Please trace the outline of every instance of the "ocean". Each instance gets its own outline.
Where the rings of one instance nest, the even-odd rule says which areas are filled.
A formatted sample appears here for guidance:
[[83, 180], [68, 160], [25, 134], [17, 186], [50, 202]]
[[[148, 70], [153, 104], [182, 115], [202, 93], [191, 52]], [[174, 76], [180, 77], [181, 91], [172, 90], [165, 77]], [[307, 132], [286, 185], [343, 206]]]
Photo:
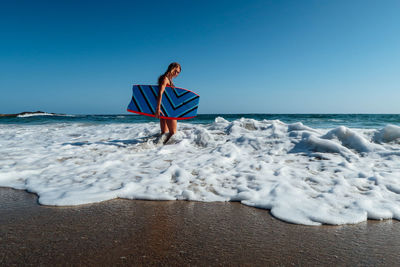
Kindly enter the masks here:
[[155, 200], [224, 201], [235, 201], [249, 206], [270, 210], [273, 216], [291, 223], [310, 225], [331, 224], [335, 225], [359, 223], [368, 219], [400, 219], [400, 114], [204, 114], [190, 120], [178, 122], [178, 132], [166, 146], [158, 142], [159, 125], [157, 119], [135, 115], [49, 115], [0, 117], [0, 186], [26, 190], [39, 196], [39, 203], [45, 205], [63, 206], [87, 204], [117, 198]]
[[[195, 118], [185, 121], [186, 120], [179, 121], [184, 123], [199, 124], [204, 124], [213, 123], [217, 117], [222, 117], [228, 121], [232, 121], [244, 118], [259, 120], [279, 120], [287, 124], [299, 122], [311, 127], [318, 128], [330, 128], [340, 126], [344, 126], [354, 128], [373, 128], [375, 129], [386, 126], [388, 124], [400, 125], [400, 114], [201, 114]], [[144, 123], [157, 121], [156, 119], [145, 116], [140, 116], [132, 114], [108, 115], [54, 115], [50, 114], [46, 115], [24, 115], [17, 117], [0, 117], [0, 125], [7, 124], [37, 124], [68, 123], [98, 123], [102, 124], [121, 123]]]

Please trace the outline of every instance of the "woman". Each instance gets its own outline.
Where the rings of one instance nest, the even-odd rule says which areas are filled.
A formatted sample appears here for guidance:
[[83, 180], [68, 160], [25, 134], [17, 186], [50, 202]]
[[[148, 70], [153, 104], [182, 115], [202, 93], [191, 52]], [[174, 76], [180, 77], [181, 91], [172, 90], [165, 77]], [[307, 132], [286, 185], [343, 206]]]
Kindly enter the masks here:
[[160, 110], [162, 97], [166, 86], [174, 87], [172, 79], [178, 76], [181, 71], [181, 67], [179, 63], [174, 62], [169, 65], [167, 70], [164, 74], [159, 77], [158, 82], [159, 90], [157, 106], [155, 113], [155, 117], [160, 119], [161, 134], [168, 133], [168, 135], [163, 144], [167, 143], [170, 138], [176, 133], [177, 129], [177, 120], [166, 119], [160, 118], [160, 113], [164, 116]]

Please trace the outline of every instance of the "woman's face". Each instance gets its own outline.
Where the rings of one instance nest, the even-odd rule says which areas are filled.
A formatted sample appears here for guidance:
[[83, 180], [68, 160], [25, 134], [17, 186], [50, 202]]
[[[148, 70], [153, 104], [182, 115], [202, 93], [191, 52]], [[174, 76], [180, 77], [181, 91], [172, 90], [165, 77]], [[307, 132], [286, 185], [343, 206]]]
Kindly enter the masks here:
[[173, 73], [173, 77], [175, 78], [176, 77], [180, 74], [181, 70], [181, 69], [182, 68], [178, 67], [174, 69], [172, 73]]

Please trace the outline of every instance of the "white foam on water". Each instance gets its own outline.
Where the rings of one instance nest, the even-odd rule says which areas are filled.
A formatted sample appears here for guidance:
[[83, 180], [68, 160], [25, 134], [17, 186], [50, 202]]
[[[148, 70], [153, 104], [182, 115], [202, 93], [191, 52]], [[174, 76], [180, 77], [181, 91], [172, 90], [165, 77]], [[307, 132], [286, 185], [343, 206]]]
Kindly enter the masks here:
[[159, 128], [158, 123], [126, 124], [105, 124], [64, 123], [40, 125], [0, 125], [0, 185], [29, 191], [38, 194], [40, 205], [77, 205], [102, 201], [117, 198], [159, 200], [238, 201], [246, 205], [270, 210], [273, 216], [291, 223], [311, 225], [330, 224], [350, 224], [372, 219], [400, 219], [400, 126], [389, 125], [380, 130], [347, 128], [343, 126], [333, 129], [313, 129], [300, 123], [286, 124], [278, 120], [271, 121], [265, 120], [241, 119], [230, 122], [218, 116], [214, 123], [205, 125], [185, 123], [179, 123], [179, 131], [165, 146], [156, 138]]
[[375, 133], [375, 141], [378, 142], [384, 142], [388, 143], [389, 142], [395, 142], [400, 143], [400, 128], [399, 126], [391, 125], [387, 125], [387, 126], [380, 130]]
[[42, 112], [38, 112], [40, 113], [30, 113], [18, 115], [17, 117], [20, 118], [34, 117], [39, 116], [59, 116], [70, 117], [74, 117], [74, 115], [64, 114], [58, 114]]

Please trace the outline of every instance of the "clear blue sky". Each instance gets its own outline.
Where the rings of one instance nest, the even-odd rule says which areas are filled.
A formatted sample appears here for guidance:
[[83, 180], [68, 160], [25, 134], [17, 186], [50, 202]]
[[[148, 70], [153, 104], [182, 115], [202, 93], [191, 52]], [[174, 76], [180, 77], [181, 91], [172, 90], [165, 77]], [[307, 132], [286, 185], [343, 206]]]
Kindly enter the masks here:
[[193, 90], [201, 95], [199, 113], [400, 113], [400, 0], [371, 0], [261, 1], [98, 1], [77, 1], [5, 0], [0, 2], [0, 113], [12, 113], [37, 110], [75, 114], [124, 114], [131, 98], [131, 84], [155, 84], [159, 75], [164, 72], [170, 62], [176, 61], [182, 64], [182, 73], [175, 81], [176, 86]]

